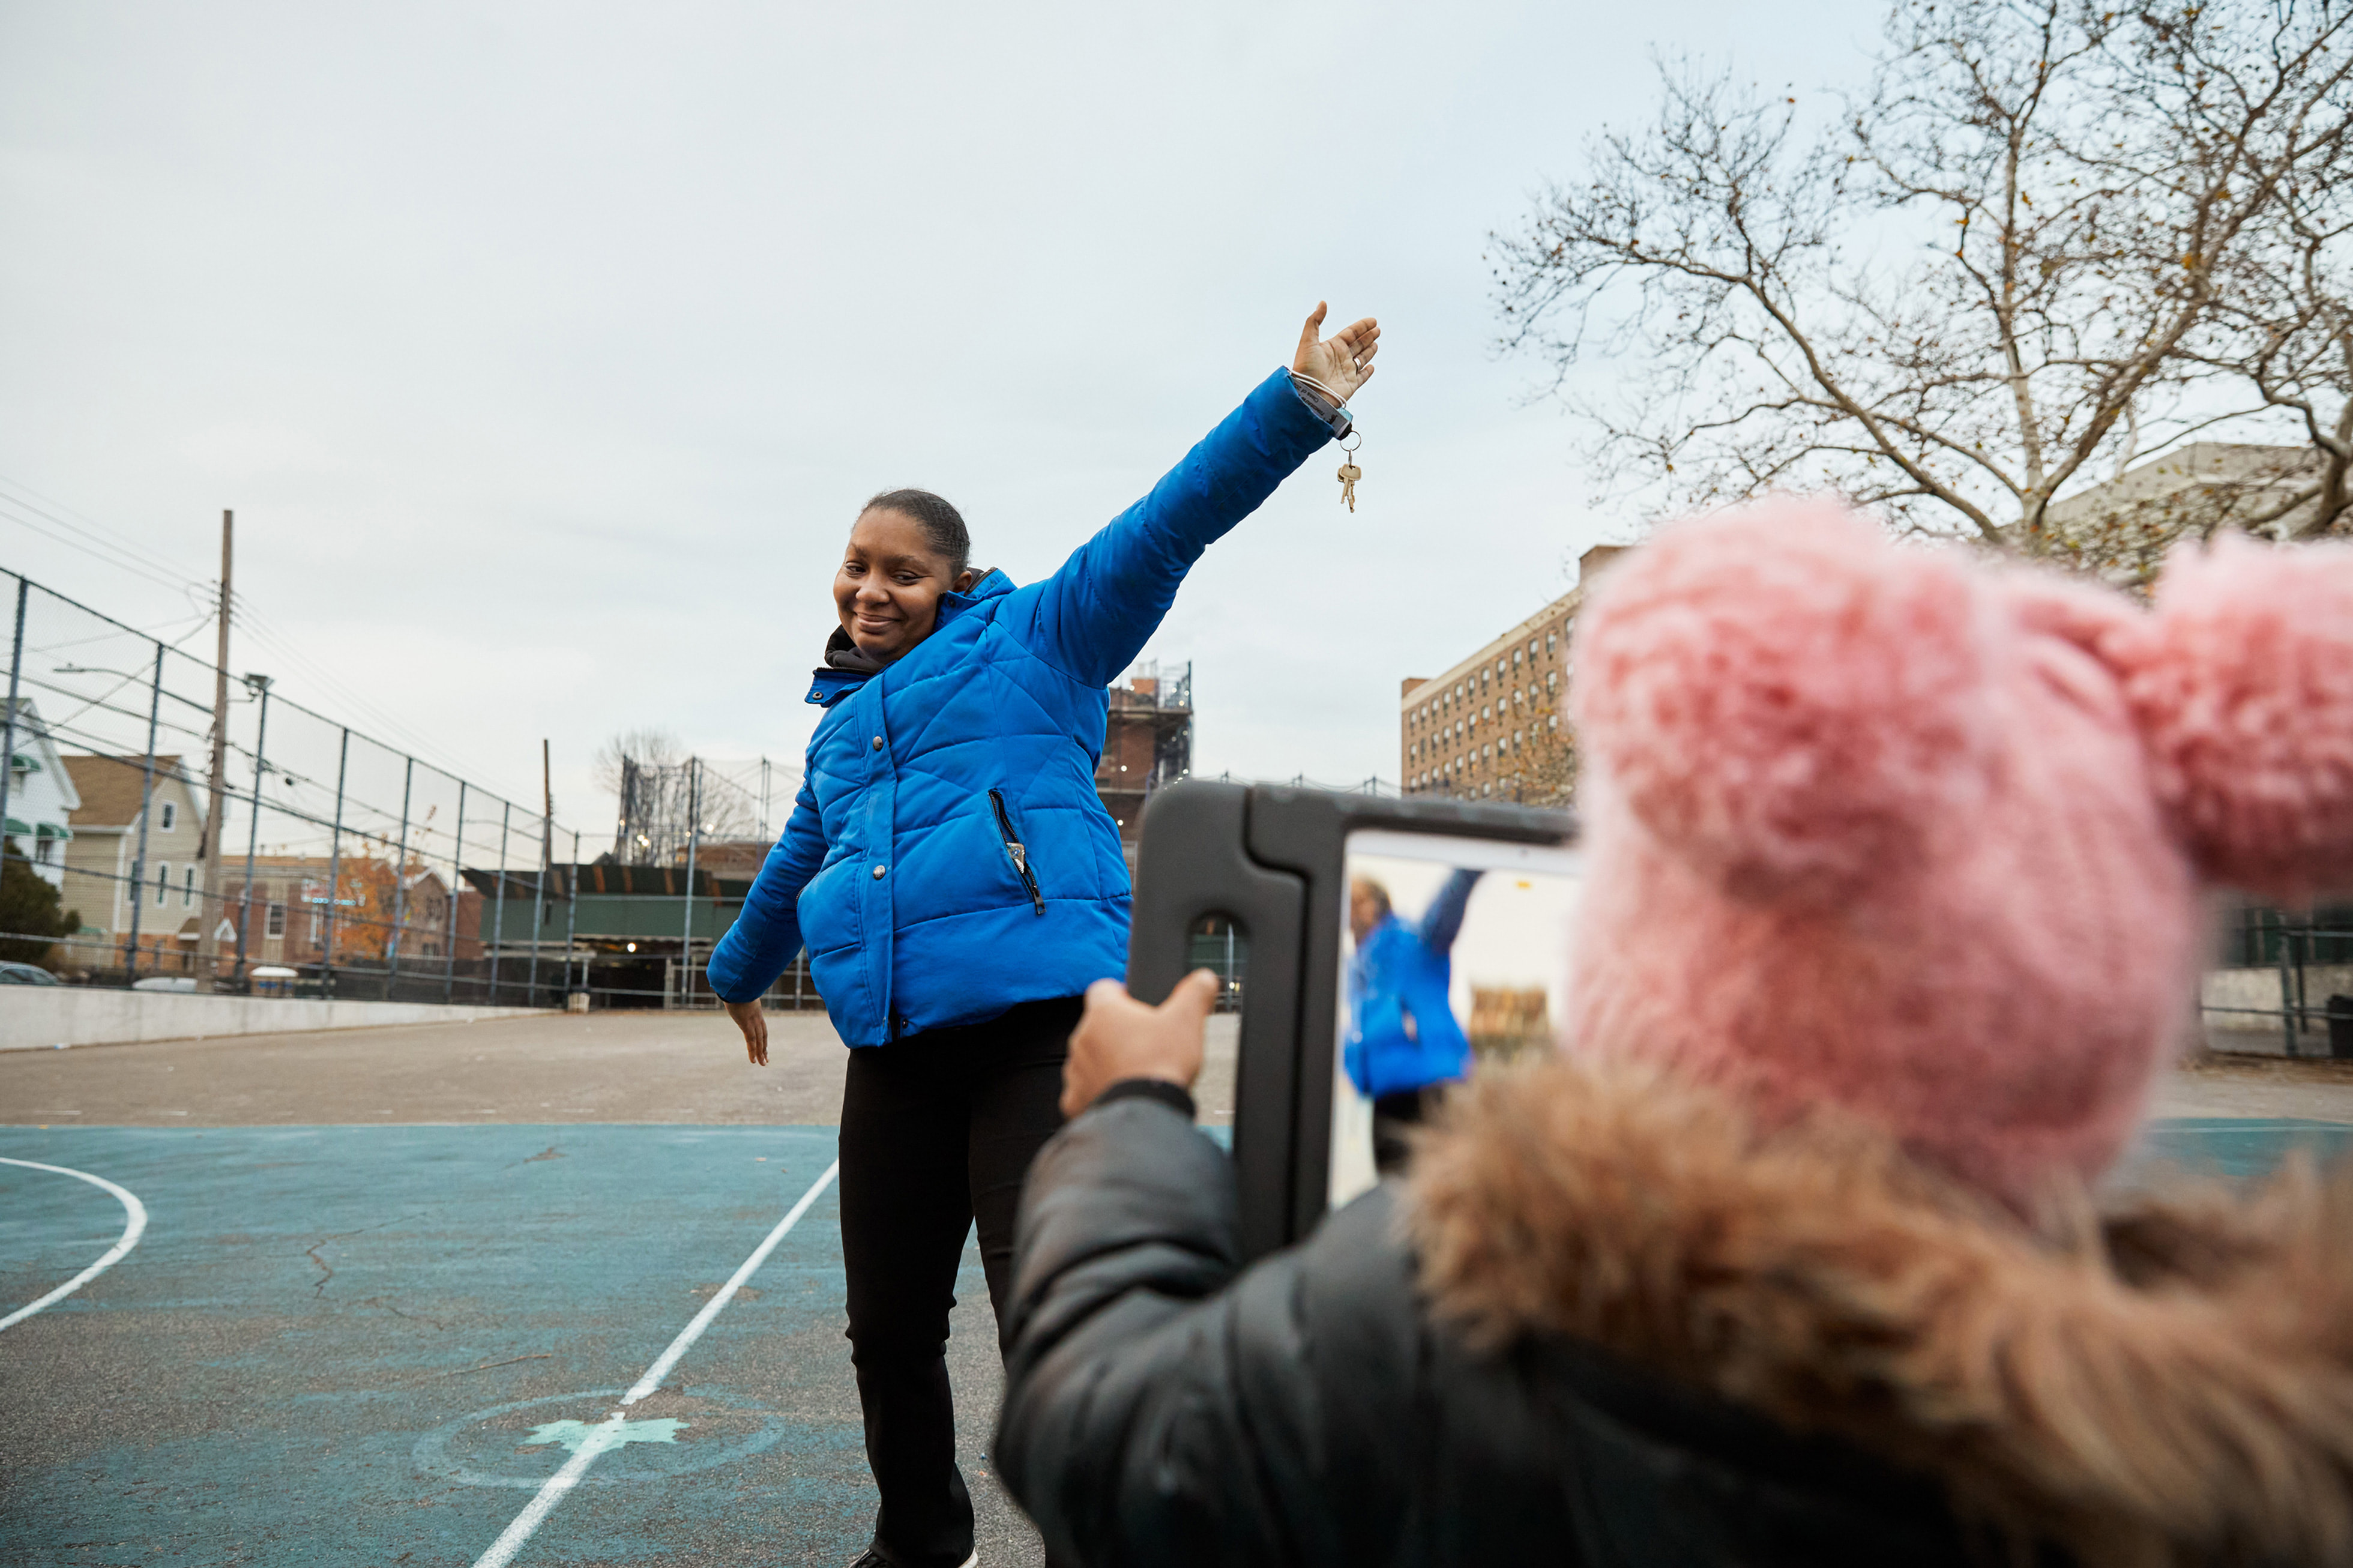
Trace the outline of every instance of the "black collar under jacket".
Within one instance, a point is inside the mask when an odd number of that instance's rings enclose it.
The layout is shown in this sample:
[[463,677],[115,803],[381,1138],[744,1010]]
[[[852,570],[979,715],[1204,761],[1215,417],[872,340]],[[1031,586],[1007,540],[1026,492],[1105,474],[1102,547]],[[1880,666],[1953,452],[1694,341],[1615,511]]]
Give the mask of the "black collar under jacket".
[[[806,701],[828,707],[889,666],[887,662],[859,648],[845,629],[838,626],[829,633]],[[1011,580],[994,569],[981,571],[971,590],[945,592],[939,598],[935,628],[983,599],[1011,591]]]

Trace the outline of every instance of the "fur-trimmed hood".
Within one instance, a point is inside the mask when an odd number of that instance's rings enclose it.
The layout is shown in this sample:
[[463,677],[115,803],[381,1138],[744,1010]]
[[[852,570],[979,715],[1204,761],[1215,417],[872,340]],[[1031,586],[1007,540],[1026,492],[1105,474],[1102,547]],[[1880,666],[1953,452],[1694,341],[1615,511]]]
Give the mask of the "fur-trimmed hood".
[[1764,1132],[1729,1098],[1635,1066],[1594,1067],[1556,1059],[1480,1075],[1459,1089],[1420,1147],[1403,1213],[1432,1310],[1481,1347],[1532,1334],[1566,1334],[1807,1433],[1832,1435],[1945,1483],[1957,1513],[2020,1534],[2058,1541],[2084,1563],[2135,1565],[2237,1561],[2353,1563],[2353,1167],[2321,1177],[2301,1160],[2251,1194],[2189,1185],[2097,1215],[2083,1197],[2055,1199],[2034,1227],[1913,1162],[1884,1136],[1825,1118]]

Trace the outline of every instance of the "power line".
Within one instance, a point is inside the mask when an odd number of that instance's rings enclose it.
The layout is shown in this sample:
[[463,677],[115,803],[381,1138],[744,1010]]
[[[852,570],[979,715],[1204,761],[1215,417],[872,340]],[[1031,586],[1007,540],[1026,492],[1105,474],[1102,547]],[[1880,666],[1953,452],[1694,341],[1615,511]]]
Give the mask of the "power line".
[[[0,517],[156,585],[217,602],[217,583],[5,475],[0,477]],[[240,626],[274,656],[297,666],[313,683],[456,778],[471,771],[486,777],[488,770],[470,770],[437,744],[364,696],[301,650],[294,638],[258,614],[247,595],[231,595],[231,624]],[[203,609],[206,620],[214,612],[209,601]]]
[[0,474],[0,486],[19,493],[6,499],[59,526],[82,535],[131,558],[142,560],[146,567],[186,584],[201,586],[211,582],[208,577],[120,532],[111,528],[16,480]]

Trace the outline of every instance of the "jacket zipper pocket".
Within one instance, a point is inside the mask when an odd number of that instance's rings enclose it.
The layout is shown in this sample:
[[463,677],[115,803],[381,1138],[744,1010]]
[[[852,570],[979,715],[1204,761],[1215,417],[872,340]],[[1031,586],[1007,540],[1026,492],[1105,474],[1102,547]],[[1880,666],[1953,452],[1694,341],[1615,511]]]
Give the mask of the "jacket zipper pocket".
[[1032,903],[1036,914],[1042,916],[1046,912],[1046,906],[1038,882],[1029,863],[1026,847],[1018,841],[1001,792],[992,788],[987,793],[1006,850]]

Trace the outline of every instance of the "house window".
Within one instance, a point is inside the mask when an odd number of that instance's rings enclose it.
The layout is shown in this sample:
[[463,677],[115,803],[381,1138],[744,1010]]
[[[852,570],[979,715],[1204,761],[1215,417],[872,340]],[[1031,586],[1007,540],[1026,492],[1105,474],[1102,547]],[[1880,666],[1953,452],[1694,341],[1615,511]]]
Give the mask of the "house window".
[[160,907],[167,901],[171,868],[169,863],[159,863],[156,874],[155,892],[155,905]]
[[54,863],[54,854],[57,840],[43,838],[37,840],[35,850],[35,859],[37,863],[47,864]]
[[267,906],[265,923],[266,936],[275,938],[284,938],[286,927],[286,906],[281,903],[272,902]]
[[196,871],[193,865],[184,870],[183,898],[183,907],[192,907],[195,902],[195,891]]
[[161,831],[167,832],[174,831],[176,819],[176,803],[169,801],[162,802],[160,824]]

